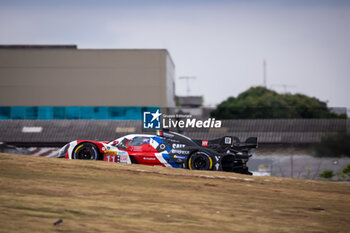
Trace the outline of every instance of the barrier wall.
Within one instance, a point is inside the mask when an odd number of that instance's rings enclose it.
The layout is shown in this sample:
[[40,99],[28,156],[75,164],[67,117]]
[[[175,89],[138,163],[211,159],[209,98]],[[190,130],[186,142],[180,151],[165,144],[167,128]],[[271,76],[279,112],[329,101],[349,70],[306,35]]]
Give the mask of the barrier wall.
[[[42,146],[61,146],[67,142],[77,139],[85,139],[107,141],[129,134],[136,133],[142,133],[142,121],[138,120],[40,120],[0,120],[0,141],[15,145]],[[344,132],[350,132],[350,120],[346,119],[316,119],[268,120],[224,120],[221,128],[217,129],[187,129],[180,132],[192,138],[203,139],[213,139],[227,135],[236,136],[243,140],[249,137],[254,136],[258,137],[259,143],[267,143],[272,144],[276,143],[297,144],[307,144],[319,142],[322,136],[329,133]]]

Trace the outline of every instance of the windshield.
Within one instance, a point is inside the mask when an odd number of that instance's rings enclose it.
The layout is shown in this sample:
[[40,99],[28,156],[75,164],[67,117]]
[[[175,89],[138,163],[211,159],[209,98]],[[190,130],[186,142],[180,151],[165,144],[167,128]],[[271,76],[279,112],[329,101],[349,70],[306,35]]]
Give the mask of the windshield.
[[109,145],[122,149],[126,147],[126,142],[127,144],[128,139],[124,137],[120,138],[119,138],[108,143]]
[[144,144],[149,144],[150,140],[150,139],[151,138],[147,137],[137,136],[139,137],[134,137],[133,139],[129,141],[128,146],[142,146]]

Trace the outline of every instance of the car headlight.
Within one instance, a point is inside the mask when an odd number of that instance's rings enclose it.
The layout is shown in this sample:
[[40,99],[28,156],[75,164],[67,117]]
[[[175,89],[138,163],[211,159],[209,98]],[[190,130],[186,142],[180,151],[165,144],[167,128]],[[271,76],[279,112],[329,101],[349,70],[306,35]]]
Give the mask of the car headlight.
[[65,157],[68,150],[70,144],[66,144],[65,146],[60,149],[58,154],[58,158],[64,158]]

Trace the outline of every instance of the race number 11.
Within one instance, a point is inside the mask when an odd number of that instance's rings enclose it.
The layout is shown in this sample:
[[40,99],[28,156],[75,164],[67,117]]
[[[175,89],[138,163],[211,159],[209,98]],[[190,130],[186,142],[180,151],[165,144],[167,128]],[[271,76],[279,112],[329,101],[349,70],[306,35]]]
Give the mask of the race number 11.
[[115,163],[116,161],[116,156],[114,155],[107,155],[104,157],[104,161],[111,162]]

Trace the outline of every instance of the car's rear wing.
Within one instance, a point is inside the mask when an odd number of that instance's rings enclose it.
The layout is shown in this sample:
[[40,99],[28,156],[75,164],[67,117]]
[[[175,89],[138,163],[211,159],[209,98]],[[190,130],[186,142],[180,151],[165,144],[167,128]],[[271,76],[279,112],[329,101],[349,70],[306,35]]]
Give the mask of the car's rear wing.
[[239,159],[241,159],[248,160],[252,155],[248,153],[250,149],[257,148],[258,146],[258,144],[257,137],[250,137],[245,140],[245,142],[241,143],[237,137],[234,137],[235,141],[234,142],[230,148],[228,154],[232,154],[235,157]]
[[248,149],[257,148],[258,146],[258,144],[257,137],[250,137],[246,139],[245,142],[241,143],[239,140],[232,144],[233,149],[234,148],[241,149]]

